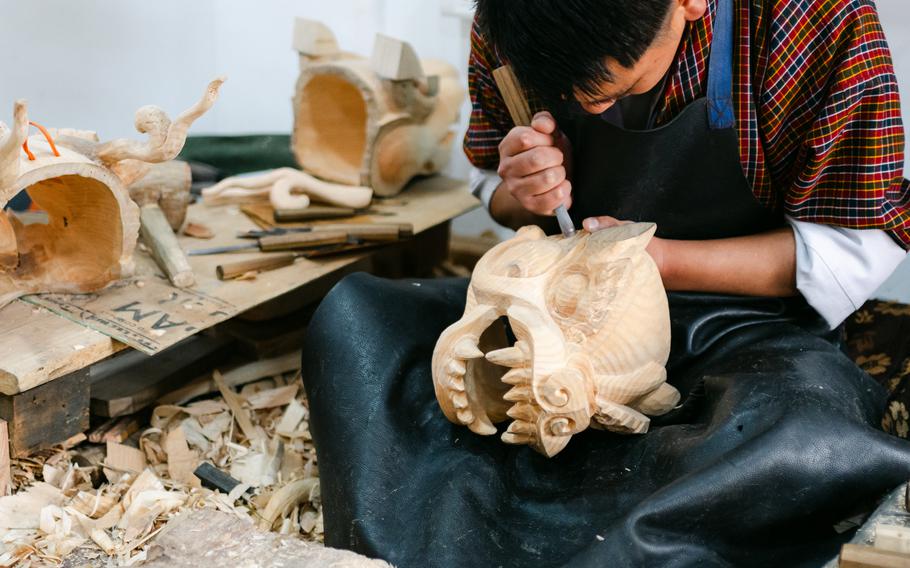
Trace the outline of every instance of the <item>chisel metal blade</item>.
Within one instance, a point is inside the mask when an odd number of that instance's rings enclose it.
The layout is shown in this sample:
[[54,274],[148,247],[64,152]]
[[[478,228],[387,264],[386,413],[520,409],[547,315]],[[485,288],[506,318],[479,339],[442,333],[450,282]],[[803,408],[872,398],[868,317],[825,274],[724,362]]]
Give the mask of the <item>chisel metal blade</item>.
[[198,249],[187,251],[187,256],[201,256],[226,253],[249,250],[257,250],[260,248],[258,243],[249,243],[251,244],[235,245],[202,249]]
[[574,236],[576,232],[574,225],[564,205],[561,205],[555,209],[555,213],[561,232],[565,238],[568,238]]

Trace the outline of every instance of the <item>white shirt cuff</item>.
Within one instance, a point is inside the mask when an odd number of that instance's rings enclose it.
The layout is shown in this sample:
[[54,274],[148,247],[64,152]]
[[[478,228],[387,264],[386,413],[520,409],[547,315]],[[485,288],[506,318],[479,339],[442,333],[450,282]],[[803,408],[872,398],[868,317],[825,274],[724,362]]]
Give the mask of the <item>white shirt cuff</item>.
[[480,169],[472,166],[471,170],[469,183],[472,194],[480,200],[489,212],[490,202],[495,191],[502,182],[500,176],[494,171]]
[[787,216],[787,221],[793,228],[796,242],[797,288],[813,308],[820,313],[833,329],[864,304],[907,256],[906,252],[882,230],[857,230],[799,221]]

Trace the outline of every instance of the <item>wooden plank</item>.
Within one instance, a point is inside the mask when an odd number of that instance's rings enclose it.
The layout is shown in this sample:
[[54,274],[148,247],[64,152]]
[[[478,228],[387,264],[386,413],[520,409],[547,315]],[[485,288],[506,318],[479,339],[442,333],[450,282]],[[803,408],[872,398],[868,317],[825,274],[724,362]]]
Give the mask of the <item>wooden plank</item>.
[[140,276],[117,281],[100,293],[75,295],[67,294],[41,294],[22,298],[25,302],[40,306],[66,318],[113,337],[126,344],[149,355],[156,354],[194,334],[239,313],[240,309],[229,302],[197,290],[173,288],[165,279]]
[[[110,356],[125,347],[98,332],[88,330],[46,311],[34,311],[32,306],[20,300],[4,308],[0,322],[0,392],[11,395],[24,391]],[[224,260],[225,254],[190,258],[197,279],[196,292],[205,294],[236,307],[238,311],[246,311],[293,291],[309,292],[309,302],[297,305],[291,311],[301,308],[324,293],[354,265],[361,269],[370,269],[371,252],[355,256],[312,260],[302,259],[293,265],[263,274],[253,281],[218,281],[214,268]],[[417,235],[479,206],[479,202],[469,193],[464,182],[442,177],[433,177],[418,181],[393,200],[377,200],[375,208],[391,215],[375,216],[375,221],[385,223],[412,224]],[[207,208],[199,203],[189,207],[188,220],[211,227],[217,237],[203,243],[205,247],[239,244],[244,241],[236,238],[236,231],[255,229],[256,225],[234,206]],[[137,300],[148,300],[149,282],[167,282],[149,255],[136,251],[137,278],[147,285],[134,291]],[[174,342],[228,319],[232,314],[222,314],[176,332],[172,330]],[[201,242],[182,235],[178,240],[185,249],[198,248]],[[231,254],[233,260],[257,257],[253,254]],[[104,290],[98,296],[112,295],[112,291]]]
[[37,450],[57,444],[89,429],[89,390],[88,369],[84,369],[14,396],[0,395],[0,418],[8,422],[11,454],[16,457],[25,456]]
[[57,316],[43,309],[18,301],[10,304],[0,311],[0,394],[13,395],[70,373],[125,349],[125,345],[97,332]]
[[878,549],[870,546],[865,546],[853,544],[846,544],[842,547],[839,559],[839,568],[910,568],[910,555]]
[[12,488],[10,449],[10,445],[8,433],[8,423],[4,420],[0,420],[0,498],[8,495]]
[[910,554],[910,527],[891,524],[878,523],[875,527],[875,537],[874,546],[879,549],[906,554]]
[[136,413],[152,404],[165,394],[208,372],[214,367],[223,363],[231,353],[233,341],[229,338],[201,334],[189,338],[153,357],[133,350],[93,366],[91,370],[91,410],[94,415],[112,418]]

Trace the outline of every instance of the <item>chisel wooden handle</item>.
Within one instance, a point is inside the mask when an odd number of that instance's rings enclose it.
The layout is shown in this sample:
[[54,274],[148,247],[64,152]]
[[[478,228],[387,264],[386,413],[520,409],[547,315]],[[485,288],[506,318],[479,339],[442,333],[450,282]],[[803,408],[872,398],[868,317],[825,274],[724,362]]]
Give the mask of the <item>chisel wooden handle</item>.
[[195,283],[195,277],[185,254],[181,248],[175,235],[163,212],[158,205],[144,205],[140,209],[140,229],[142,237],[156,261],[174,285],[181,288],[192,287]]
[[293,264],[298,255],[294,254],[280,254],[278,255],[270,255],[264,258],[258,258],[250,260],[227,263],[216,267],[216,273],[219,280],[228,280],[240,277],[250,272],[262,272],[276,269]]
[[533,117],[530,110],[529,104],[523,92],[513,71],[510,66],[506,65],[498,68],[493,71],[494,80],[498,87],[513,121],[516,126],[530,126]]
[[312,205],[303,209],[283,209],[275,210],[273,215],[276,222],[289,222],[352,217],[359,213],[354,209],[325,206],[316,206]]
[[368,238],[374,236],[378,239],[383,239],[394,240],[397,238],[407,238],[413,236],[413,225],[409,224],[356,224],[335,223],[331,224],[312,225],[313,232],[322,231],[346,231],[349,236]]
[[[350,229],[346,229],[346,234],[350,236],[364,241],[375,242],[380,242],[395,241],[399,239],[400,235],[400,231],[398,226],[391,225],[387,226],[380,226],[368,226],[358,227]],[[341,226],[337,230],[345,230]]]
[[348,233],[341,231],[327,231],[323,232],[295,233],[283,235],[262,237],[259,240],[260,249],[265,252],[276,251],[291,250],[333,244],[340,244],[348,242]]

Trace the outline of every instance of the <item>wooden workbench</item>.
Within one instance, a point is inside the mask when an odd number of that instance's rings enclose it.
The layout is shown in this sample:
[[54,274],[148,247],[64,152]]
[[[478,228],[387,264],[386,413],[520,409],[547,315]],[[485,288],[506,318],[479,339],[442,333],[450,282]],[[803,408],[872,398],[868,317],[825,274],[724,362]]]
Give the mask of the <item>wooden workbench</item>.
[[[20,299],[5,308],[0,316],[0,393],[10,397],[76,372],[127,347],[107,336]],[[215,267],[226,260],[226,255],[189,257],[197,278],[196,292],[228,304],[233,308],[218,316],[208,318],[194,333],[288,293],[312,287],[322,293],[348,273],[363,265],[363,261],[375,251],[357,255],[315,260],[300,259],[292,266],[262,274],[253,281],[219,281],[215,275]],[[376,207],[395,215],[378,218],[380,223],[412,223],[417,241],[425,233],[478,206],[479,202],[471,196],[463,182],[440,176],[419,181],[389,203],[378,202]],[[195,203],[189,209],[188,220],[209,226],[218,236],[206,241],[181,237],[184,249],[203,248],[247,242],[236,238],[236,232],[257,227],[235,207],[208,208]],[[160,281],[160,271],[146,254],[136,251],[137,278]],[[232,253],[229,259],[240,260],[256,255]],[[136,297],[142,299],[143,289],[136,286],[129,291]]]

